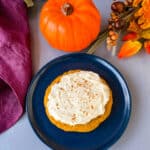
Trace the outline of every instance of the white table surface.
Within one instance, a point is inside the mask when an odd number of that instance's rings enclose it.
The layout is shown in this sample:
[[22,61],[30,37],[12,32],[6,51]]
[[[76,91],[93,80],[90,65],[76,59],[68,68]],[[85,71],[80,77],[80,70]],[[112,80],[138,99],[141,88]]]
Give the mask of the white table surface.
[[[150,55],[145,54],[144,50],[137,55],[130,59],[123,60],[119,60],[115,57],[112,57],[109,52],[105,48],[104,44],[99,48],[95,54],[104,58],[110,62],[119,69],[124,76],[129,86],[131,92],[132,98],[132,111],[130,121],[126,130],[123,135],[109,150],[149,150],[150,148],[150,97],[149,99],[150,91]],[[50,150],[47,146],[41,142],[32,129],[29,122],[27,116],[26,112],[21,119],[11,128],[5,132],[0,135],[0,150]],[[33,69],[34,74],[45,64],[49,61],[58,56],[65,54],[64,52],[59,51],[52,49],[41,35],[39,31],[38,24],[38,16],[41,3],[39,6],[34,7],[34,14],[30,15],[31,38],[32,42],[31,41],[32,46],[31,49],[32,51]],[[103,17],[102,22],[102,28],[107,25],[107,19],[109,15],[111,0],[104,0],[106,1],[99,0],[95,0],[96,5],[101,11]]]

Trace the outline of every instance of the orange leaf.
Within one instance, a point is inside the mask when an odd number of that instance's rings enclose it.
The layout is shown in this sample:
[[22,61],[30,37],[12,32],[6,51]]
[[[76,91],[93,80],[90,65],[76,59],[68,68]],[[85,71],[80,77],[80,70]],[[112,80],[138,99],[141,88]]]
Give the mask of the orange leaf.
[[124,58],[129,57],[134,55],[142,48],[142,44],[138,41],[130,41],[132,40],[125,42],[122,46],[119,53],[118,54],[118,58]]
[[142,0],[133,0],[133,6],[136,7],[137,7],[140,2],[142,2]]
[[146,52],[150,54],[150,41],[145,41],[144,43],[144,47],[146,51]]
[[123,39],[123,41],[132,40],[137,40],[138,38],[138,37],[137,33],[133,32],[130,32],[128,33],[124,36],[123,37],[122,41]]
[[132,32],[139,33],[141,29],[140,28],[140,27],[135,20],[132,20],[132,22],[131,20],[128,28],[128,31]]

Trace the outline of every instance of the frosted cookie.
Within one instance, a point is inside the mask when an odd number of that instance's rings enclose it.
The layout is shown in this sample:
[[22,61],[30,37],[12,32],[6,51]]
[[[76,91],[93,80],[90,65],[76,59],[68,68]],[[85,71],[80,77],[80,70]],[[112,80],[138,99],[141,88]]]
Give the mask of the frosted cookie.
[[98,74],[91,71],[75,70],[71,70],[59,76],[50,84],[46,90],[44,98],[44,105],[46,112],[47,115],[50,121],[56,126],[61,129],[65,131],[84,132],[88,132],[93,130],[101,124],[110,114],[112,106],[113,101],[112,96],[112,92],[110,88],[104,79],[101,78]]

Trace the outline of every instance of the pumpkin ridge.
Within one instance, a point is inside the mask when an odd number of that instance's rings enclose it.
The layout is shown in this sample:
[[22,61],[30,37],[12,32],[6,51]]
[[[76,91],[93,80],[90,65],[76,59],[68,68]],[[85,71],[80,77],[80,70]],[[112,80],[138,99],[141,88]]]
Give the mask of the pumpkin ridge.
[[57,29],[55,33],[55,40],[56,40],[58,45],[60,45],[60,37],[58,29],[59,28],[59,24],[57,22],[56,26],[56,30]]
[[[77,16],[76,14],[76,16],[80,21],[81,23],[85,24],[86,27],[88,31],[92,30],[94,28],[91,27],[91,23],[94,23],[91,21],[92,22],[88,24],[83,23],[86,22],[86,17],[81,16]],[[90,34],[92,38],[96,38],[99,33],[99,31],[95,37],[95,32],[89,32],[89,34]],[[93,21],[93,19],[94,18],[90,17],[90,20],[92,18]],[[89,18],[88,20],[89,23]],[[83,21],[83,19],[84,19],[84,20]],[[95,19],[95,21],[96,21],[96,20]],[[99,30],[100,30],[100,29],[99,28]],[[94,41],[94,40],[93,39],[93,41]]]
[[[74,37],[79,36],[79,32],[77,33],[76,31],[78,31],[78,29],[76,29],[76,24],[75,26],[73,22],[75,22],[73,21],[75,18],[74,19],[75,15],[72,19],[71,17],[72,21],[72,29],[73,29],[75,30],[71,30],[76,32],[72,32],[73,34],[73,36],[72,36],[74,40],[73,39],[74,43],[75,49],[78,49],[78,46],[79,42],[82,43],[83,46],[82,40],[79,40]],[[82,30],[81,23],[79,23],[80,25],[80,30]],[[79,21],[78,22],[79,22],[81,21],[77,18]],[[77,19],[76,21],[77,23]]]
[[[81,17],[77,15],[73,16],[76,17],[76,20],[77,18],[80,23],[80,30],[82,30],[81,27],[82,29],[81,25],[84,26],[85,26],[84,23],[85,25],[84,21],[80,18]],[[90,33],[92,32],[87,32],[91,30],[90,26],[87,26],[87,23],[86,26],[87,30],[86,31],[89,35],[90,36],[83,35],[86,36],[87,39],[87,37],[91,39],[91,37],[92,37],[94,36]],[[84,28],[85,30],[85,27]]]
[[[55,4],[52,5],[51,6],[49,1],[45,2],[47,3],[47,6],[45,6],[46,8],[45,7],[44,11],[42,7],[42,12],[46,13],[46,14],[50,13],[51,14],[55,13],[61,15],[59,14],[63,14],[61,12],[61,7],[56,6],[59,4],[53,5]],[[45,5],[46,5],[46,4],[45,3]],[[48,8],[47,9],[47,7],[48,7]],[[64,15],[62,15],[62,16],[63,16]]]
[[[61,24],[60,22],[58,30],[59,33],[60,41],[59,40],[60,44],[63,44],[64,46],[64,50],[67,51],[68,43],[69,43],[67,39],[69,38],[67,37],[70,37],[70,32],[66,29],[70,28],[69,23],[70,25],[70,20],[69,18],[69,22],[67,18],[66,21],[61,20]],[[58,45],[58,47],[61,51],[62,50],[60,45]],[[64,30],[64,33],[62,33],[61,28]],[[70,40],[72,39],[68,39]]]
[[76,41],[75,37],[74,26],[73,19],[74,18],[70,17],[70,28],[73,29],[69,31],[71,31],[72,38],[71,38],[73,42],[72,50],[74,46],[75,49],[76,47]]
[[[57,20],[61,19],[59,17],[59,15],[58,15],[54,17],[56,18],[55,19],[56,21],[53,20],[52,22],[52,20],[48,22],[53,24],[53,26],[57,26],[55,28],[55,31],[54,31],[49,34],[46,33],[45,30],[47,31],[49,29],[46,29],[49,28],[50,25],[47,24],[47,28],[45,27],[45,28],[44,32],[47,37],[51,36],[56,40],[54,41],[59,41],[57,39],[57,35],[56,37],[58,30],[57,32],[58,23],[57,25]],[[47,42],[48,40],[48,43],[52,43],[52,46],[55,47],[56,47],[53,41],[49,39],[51,39],[52,38],[48,38]],[[50,14],[49,17],[50,18],[51,18]],[[53,33],[53,37],[52,35]],[[54,18],[53,17],[53,19],[54,19]],[[55,24],[54,25],[54,23],[55,23]]]
[[[57,23],[57,33],[58,37],[56,35],[55,38],[55,42],[56,40],[57,42],[59,37],[59,45],[58,42],[56,45],[56,43],[52,46],[55,48],[57,48],[61,50],[61,46],[59,46],[63,44],[64,45],[64,49],[66,49],[68,41],[65,39],[68,37],[70,37],[70,35],[67,29],[68,29],[69,25],[69,23],[68,18],[64,17],[64,18],[65,19],[57,18],[59,21],[59,24]],[[57,22],[58,22],[57,20],[56,23]]]
[[[44,31],[47,25],[49,20],[48,21],[48,16],[47,18],[47,22],[45,24],[45,22],[42,24],[40,24],[40,28],[41,32],[43,29]],[[41,21],[41,18],[40,19]]]

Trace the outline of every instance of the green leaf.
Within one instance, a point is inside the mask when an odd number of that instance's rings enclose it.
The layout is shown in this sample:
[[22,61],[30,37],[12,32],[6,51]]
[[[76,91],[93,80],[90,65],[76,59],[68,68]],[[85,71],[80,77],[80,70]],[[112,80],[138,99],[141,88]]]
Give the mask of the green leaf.
[[32,0],[24,0],[25,4],[26,2],[27,7],[32,7],[34,4]]

